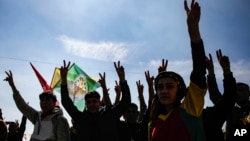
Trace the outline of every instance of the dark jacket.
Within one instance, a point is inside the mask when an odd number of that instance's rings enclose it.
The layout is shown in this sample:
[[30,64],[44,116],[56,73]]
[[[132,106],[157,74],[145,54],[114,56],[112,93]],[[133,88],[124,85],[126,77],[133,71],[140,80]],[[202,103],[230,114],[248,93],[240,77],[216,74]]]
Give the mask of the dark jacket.
[[[224,81],[223,79],[224,87],[224,92],[223,97],[222,95],[220,99],[212,99],[217,102],[216,103],[215,105],[211,107],[207,107],[203,112],[203,118],[204,130],[206,138],[207,141],[215,141],[213,140],[223,141],[225,140],[225,136],[222,130],[222,127],[224,123],[228,118],[231,113],[231,109],[233,108],[236,96],[236,81],[231,72],[230,74],[224,75]],[[212,98],[215,96],[221,95],[221,94],[218,89],[216,81],[215,75],[211,76],[206,77],[208,78],[208,87],[209,93]]]
[[[125,121],[120,121],[120,128],[119,133],[120,131],[120,137],[119,141],[148,141],[148,124],[150,119],[149,118],[150,108],[148,109],[147,107],[146,112],[140,122],[138,119],[138,122],[133,124],[126,123]],[[148,107],[151,107],[151,103],[150,102]]]
[[0,141],[6,141],[7,137],[7,126],[5,122],[4,122],[2,118],[0,118]]
[[82,111],[78,111],[78,110],[74,105],[72,101],[69,96],[69,91],[68,93],[67,85],[61,85],[61,96],[62,104],[71,117],[78,125],[77,131],[78,135],[78,141],[84,140],[85,141],[118,141],[119,139],[118,129],[120,118],[125,110],[128,106],[131,101],[130,92],[127,82],[123,82],[125,83],[121,83],[122,96],[121,100],[118,105],[112,108],[108,108],[106,109],[102,108],[97,114],[92,114],[90,113],[86,110]]
[[[250,101],[248,105],[248,107],[243,107],[235,106],[235,102],[237,93],[237,86],[235,81],[233,86],[233,84],[231,85],[227,84],[227,86],[226,87],[225,82],[229,83],[229,79],[224,80],[224,94],[229,93],[228,94],[228,98],[224,98],[225,99],[223,103],[222,103],[224,95],[222,96],[218,89],[217,84],[215,80],[215,78],[209,79],[207,79],[211,82],[208,82],[210,86],[209,86],[210,94],[210,98],[216,107],[222,107],[218,109],[220,110],[212,111],[212,112],[216,113],[211,115],[219,115],[215,117],[219,119],[217,119],[217,128],[221,127],[222,119],[225,118],[226,122],[226,141],[238,141],[236,140],[245,141],[249,141],[250,139],[250,132],[249,134],[250,128],[250,124],[244,124],[243,119],[245,117],[250,114]],[[236,133],[241,133],[241,129],[245,129],[248,133],[240,135]],[[210,126],[210,130],[214,129],[216,127],[212,127],[211,120],[210,120],[208,125]],[[216,133],[210,133],[210,135],[214,134]],[[226,79],[226,75],[225,77],[224,75],[225,79]],[[212,136],[207,135],[210,137]],[[231,78],[229,77],[227,77],[227,78]],[[224,107],[223,105],[224,102]]]
[[191,42],[191,48],[193,65],[193,69],[191,73],[190,80],[193,82],[202,89],[206,89],[207,88],[206,79],[206,64],[205,60],[206,56],[205,55],[205,51],[204,47],[203,40],[202,40],[198,43]]
[[[250,141],[250,123],[244,123],[243,119],[247,117],[245,116],[250,116],[250,100],[248,106],[242,107],[240,107],[234,106],[232,110],[231,114],[227,122],[226,129],[228,131],[226,135],[226,141],[238,141],[236,140],[245,141]],[[244,130],[248,133],[243,134],[242,130]]]

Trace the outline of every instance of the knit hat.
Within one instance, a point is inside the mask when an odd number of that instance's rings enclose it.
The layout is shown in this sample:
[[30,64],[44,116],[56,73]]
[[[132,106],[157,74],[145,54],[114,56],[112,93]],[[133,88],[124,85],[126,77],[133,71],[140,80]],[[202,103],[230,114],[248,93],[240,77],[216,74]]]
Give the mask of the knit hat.
[[158,88],[158,83],[161,78],[172,78],[176,80],[178,85],[178,89],[177,102],[180,102],[186,94],[186,86],[184,81],[182,77],[178,74],[174,72],[170,71],[162,71],[164,72],[160,72],[156,77],[154,82],[155,90],[156,92]]
[[85,101],[92,98],[100,99],[100,94],[96,91],[92,91],[88,93],[87,93],[84,98],[85,100]]
[[42,92],[39,96],[39,98],[40,100],[44,98],[51,98],[55,103],[57,100],[56,95],[54,95],[52,91],[45,91],[47,92]]

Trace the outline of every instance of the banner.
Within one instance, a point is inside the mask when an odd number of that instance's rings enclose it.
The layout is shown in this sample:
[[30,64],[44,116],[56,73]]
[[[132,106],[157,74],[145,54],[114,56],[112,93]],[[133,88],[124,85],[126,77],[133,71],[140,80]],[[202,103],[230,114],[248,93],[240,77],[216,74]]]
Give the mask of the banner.
[[[85,94],[98,88],[100,85],[99,83],[89,76],[79,67],[74,63],[70,68],[68,71],[67,78],[67,83],[68,87],[69,95],[72,100],[74,104],[78,109],[79,111],[83,111],[83,110],[85,107],[85,103],[84,98]],[[52,78],[51,84],[51,88],[60,93],[61,80],[60,75],[60,70],[59,68],[55,68],[54,74]]]

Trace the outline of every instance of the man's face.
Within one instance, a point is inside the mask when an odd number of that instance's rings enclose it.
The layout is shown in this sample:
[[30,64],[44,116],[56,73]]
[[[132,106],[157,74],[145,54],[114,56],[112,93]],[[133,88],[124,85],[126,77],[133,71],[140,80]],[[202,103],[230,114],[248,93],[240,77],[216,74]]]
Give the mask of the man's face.
[[249,87],[247,87],[243,85],[238,85],[237,88],[237,101],[236,99],[237,103],[242,104],[244,104],[249,101],[250,92],[248,88]]
[[86,107],[89,112],[92,113],[97,113],[98,112],[101,105],[101,103],[99,99],[95,98],[89,98],[91,99],[87,99],[85,102]]
[[130,106],[132,107],[130,107],[125,111],[123,116],[124,120],[128,123],[136,123],[138,119],[139,114],[139,110],[138,112],[137,108]]
[[55,102],[50,98],[46,97],[44,97],[40,99],[40,106],[42,110],[43,113],[47,113],[51,111],[54,107],[55,106]]
[[157,95],[160,102],[162,104],[166,106],[173,104],[176,100],[177,99],[178,85],[175,79],[167,77],[165,78],[161,78],[158,82],[157,87],[158,87],[157,91]]

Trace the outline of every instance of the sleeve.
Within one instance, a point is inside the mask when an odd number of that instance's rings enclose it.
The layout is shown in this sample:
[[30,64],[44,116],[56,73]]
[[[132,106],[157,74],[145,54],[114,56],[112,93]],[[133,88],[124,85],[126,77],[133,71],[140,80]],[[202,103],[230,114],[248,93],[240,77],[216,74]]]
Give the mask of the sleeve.
[[147,109],[147,106],[145,102],[144,95],[143,94],[139,94],[138,100],[139,98],[139,104],[140,108],[138,120],[139,122],[142,121],[144,115]]
[[79,112],[77,108],[78,107],[75,107],[71,99],[70,99],[68,90],[67,85],[61,85],[61,101],[63,106],[71,117],[75,122],[79,123],[80,118],[81,114],[80,110]]
[[226,118],[230,113],[231,115],[231,111],[233,108],[235,103],[236,95],[237,91],[236,82],[235,78],[234,78],[232,73],[229,74],[225,75],[224,76],[223,84],[224,88],[224,93],[220,101],[217,103],[216,108],[219,112],[220,114],[223,118],[223,120],[226,120]]
[[57,141],[70,141],[70,130],[68,122],[66,118],[62,116],[59,118],[57,129]]
[[13,96],[15,102],[17,107],[22,113],[25,116],[34,124],[35,122],[35,118],[38,112],[39,111],[37,111],[26,103],[18,91],[14,93]]
[[140,110],[139,114],[138,121],[142,121],[145,114],[147,110],[147,106],[144,102],[144,104],[140,104]]
[[120,83],[122,95],[121,100],[118,105],[114,107],[114,110],[113,108],[116,117],[119,118],[121,117],[125,110],[129,105],[131,102],[131,98],[129,86],[128,85],[126,80],[125,82],[121,83]]
[[192,82],[190,82],[190,84],[188,88],[187,94],[184,100],[181,105],[181,108],[185,109],[185,111],[191,115],[198,117],[200,117],[202,114],[203,109],[204,105],[204,97],[206,93],[206,89],[202,89],[194,83]]
[[190,78],[192,82],[193,82],[202,89],[206,88],[207,87],[206,82],[206,63],[205,59],[206,59],[204,47],[203,42],[201,39],[199,43],[197,43],[191,42],[192,59],[193,63],[193,69],[191,74],[191,78]]
[[148,138],[148,131],[149,133],[148,128],[149,125],[148,125],[150,121],[150,112],[151,102],[149,102],[148,105],[149,108],[147,108],[142,120],[140,124],[141,124],[140,131],[141,129],[141,135],[146,138]]
[[145,109],[145,113],[144,114],[141,122],[142,126],[142,130],[145,129],[146,129],[146,132],[143,133],[149,133],[147,132],[148,130],[147,129],[149,121],[150,121],[149,114],[150,116],[150,112],[151,102],[148,103],[148,108]]
[[20,138],[21,140],[23,136],[26,128],[26,123],[27,119],[23,114],[22,119],[18,133],[18,134]]
[[[236,96],[236,82],[231,72],[230,74],[224,75],[224,93],[221,97],[220,100],[215,106],[211,107],[207,107],[203,114],[204,118],[204,122],[209,122],[204,124],[207,126],[214,125],[219,128],[221,128],[226,120],[228,119],[229,116],[227,115],[231,115],[232,110],[234,105],[234,103]],[[227,121],[227,125],[226,128],[228,128],[229,125],[230,127],[231,122],[229,121]],[[230,129],[226,129],[228,130],[226,131],[230,131]],[[212,126],[211,126],[211,127],[215,128]]]
[[219,91],[215,76],[216,75],[211,75],[213,76],[207,76],[208,88],[209,95],[210,99],[213,103],[215,105],[219,102],[222,96],[221,92]]
[[192,60],[193,62],[193,69],[191,73],[190,80],[191,80],[188,88],[187,89],[187,94],[182,104],[181,105],[182,108],[186,110],[186,112],[194,116],[199,117],[203,114],[202,113],[204,105],[204,98],[207,90],[206,77],[206,63],[205,59],[206,59],[204,47],[203,42],[201,39],[199,43],[195,43],[191,41]]

